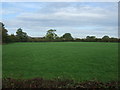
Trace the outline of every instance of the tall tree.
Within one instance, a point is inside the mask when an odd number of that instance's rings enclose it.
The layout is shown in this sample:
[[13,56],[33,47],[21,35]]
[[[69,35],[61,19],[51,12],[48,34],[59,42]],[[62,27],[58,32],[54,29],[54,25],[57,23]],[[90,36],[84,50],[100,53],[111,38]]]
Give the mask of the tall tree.
[[17,38],[16,35],[12,34],[8,36],[9,38],[9,42],[17,42]]
[[5,27],[3,23],[1,21],[0,23],[0,41],[4,42],[2,43],[7,43],[8,41],[8,36],[7,32],[8,32],[6,28],[5,30]]
[[96,37],[94,36],[87,36],[86,39],[96,39]]
[[53,29],[49,29],[51,30],[48,30],[46,36],[44,37],[48,40],[53,40],[57,38],[58,37],[56,33],[54,32],[57,30]]
[[28,40],[28,36],[27,33],[23,32],[21,28],[19,28],[16,33],[16,35],[18,39],[18,41],[19,41],[23,42]]
[[73,38],[70,33],[65,33],[61,38],[64,40],[73,40]]
[[109,42],[110,39],[109,36],[103,36],[102,39],[102,41]]
[[102,39],[109,39],[109,36],[103,36]]

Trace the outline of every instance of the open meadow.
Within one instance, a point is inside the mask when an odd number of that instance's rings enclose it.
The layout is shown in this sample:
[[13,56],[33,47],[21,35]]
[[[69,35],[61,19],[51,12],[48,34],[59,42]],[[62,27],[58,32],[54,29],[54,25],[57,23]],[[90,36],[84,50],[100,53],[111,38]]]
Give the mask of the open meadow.
[[30,78],[41,77],[46,79],[61,78],[65,78],[74,80],[78,81],[91,80],[97,80],[105,82],[108,81],[117,80],[118,68],[118,45],[117,43],[113,43],[93,42],[49,42],[33,43],[28,42],[24,43],[18,43],[6,44],[2,46],[3,52],[2,52],[3,78],[7,77],[20,78],[26,78],[24,79]]

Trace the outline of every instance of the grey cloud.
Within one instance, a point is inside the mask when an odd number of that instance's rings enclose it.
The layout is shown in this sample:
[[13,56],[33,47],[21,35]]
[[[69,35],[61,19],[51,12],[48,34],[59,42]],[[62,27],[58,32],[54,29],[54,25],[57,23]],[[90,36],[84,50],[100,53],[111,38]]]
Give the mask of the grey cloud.
[[[23,27],[29,30],[26,30],[31,32],[35,31],[34,34],[37,32],[41,32],[43,33],[47,31],[43,31],[50,28],[56,28],[58,29],[58,33],[67,32],[70,32],[74,33],[74,37],[75,35],[79,36],[75,33],[79,33],[83,32],[86,36],[88,34],[86,33],[93,34],[91,33],[101,35],[105,33],[110,34],[111,36],[112,32],[115,36],[116,34],[116,32],[114,30],[117,25],[117,14],[116,9],[111,11],[111,9],[107,8],[98,7],[86,5],[67,3],[45,3],[47,4],[43,3],[39,5],[43,5],[41,9],[40,6],[36,5],[36,8],[39,7],[36,11],[37,12],[22,12],[15,18],[10,20],[4,20],[7,25],[9,26],[16,27]],[[93,31],[90,29],[86,29],[89,31],[79,29],[79,27],[93,27]],[[94,29],[95,29],[94,27],[98,27],[95,31]],[[62,30],[63,28],[63,31],[62,32],[59,30]],[[31,5],[30,5],[26,7],[30,7]],[[112,29],[109,27],[113,27]],[[34,7],[35,5],[35,4],[33,5]],[[25,3],[24,6],[25,8]],[[103,28],[98,28],[101,27]],[[78,31],[75,31],[76,30]],[[101,34],[98,34],[99,33]]]

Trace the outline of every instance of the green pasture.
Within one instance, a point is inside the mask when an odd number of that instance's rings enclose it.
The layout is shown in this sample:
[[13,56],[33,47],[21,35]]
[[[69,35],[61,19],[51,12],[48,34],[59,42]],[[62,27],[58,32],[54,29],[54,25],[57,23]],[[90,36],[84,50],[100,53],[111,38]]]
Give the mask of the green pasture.
[[2,46],[2,70],[3,78],[7,77],[20,78],[26,78],[24,79],[30,78],[41,77],[46,79],[61,78],[65,79],[63,78],[71,79],[79,81],[89,80],[93,80],[108,81],[117,80],[118,68],[118,45],[117,43],[113,43],[93,42],[47,42],[35,43],[31,43],[27,42],[29,43],[18,43],[6,44]]

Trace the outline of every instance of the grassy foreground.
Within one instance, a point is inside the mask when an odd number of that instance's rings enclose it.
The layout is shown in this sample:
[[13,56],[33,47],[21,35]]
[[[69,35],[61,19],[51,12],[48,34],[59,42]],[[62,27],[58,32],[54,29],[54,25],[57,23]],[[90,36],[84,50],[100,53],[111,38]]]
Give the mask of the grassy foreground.
[[16,43],[3,45],[3,51],[2,55],[3,55],[2,61],[3,69],[3,78],[7,77],[18,78],[26,78],[24,79],[39,77],[47,79],[58,78],[67,78],[73,80],[79,81],[90,80],[97,80],[105,82],[106,81],[112,81],[117,80],[118,68],[118,44],[116,43],[107,43],[89,42],[48,42],[44,43]]

